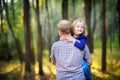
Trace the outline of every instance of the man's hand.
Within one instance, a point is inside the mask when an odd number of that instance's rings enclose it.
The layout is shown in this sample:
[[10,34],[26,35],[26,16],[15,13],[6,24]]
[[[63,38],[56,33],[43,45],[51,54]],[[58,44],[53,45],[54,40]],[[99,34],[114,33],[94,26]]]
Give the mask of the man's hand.
[[92,65],[92,58],[90,58],[88,59],[87,60],[88,65]]
[[55,60],[51,60],[52,64],[56,65],[56,61]]

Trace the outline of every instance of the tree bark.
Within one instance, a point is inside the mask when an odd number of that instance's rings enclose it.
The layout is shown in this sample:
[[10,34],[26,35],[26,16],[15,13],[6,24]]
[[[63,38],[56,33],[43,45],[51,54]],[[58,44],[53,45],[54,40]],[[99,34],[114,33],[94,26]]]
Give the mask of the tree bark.
[[24,9],[23,7],[24,13],[24,32],[25,46],[25,71],[27,72],[31,72],[30,60],[31,48],[31,28],[29,22],[30,24],[30,9],[29,0],[23,0]]
[[104,73],[106,70],[106,21],[105,23],[106,19],[105,21],[106,15],[106,0],[102,0],[102,14],[101,12],[102,18],[102,72]]
[[118,31],[118,39],[119,49],[120,47],[120,0],[115,0],[116,2],[116,16],[117,14],[116,18]]
[[39,0],[36,0],[36,10],[35,8],[36,13],[37,27],[37,37],[38,35],[37,39],[38,37],[37,41],[38,51],[38,55],[39,69],[39,75],[43,75],[42,61],[42,52],[43,48],[42,43],[42,29],[40,21],[39,10]]
[[75,1],[76,0],[72,0],[72,15],[71,16],[73,20],[75,20],[76,14]]
[[92,44],[91,42],[92,46],[92,51],[94,54],[94,49],[93,51],[94,47],[94,35],[96,27],[96,7],[95,3],[96,5],[95,0],[92,0],[92,24],[91,28],[92,26],[91,33],[92,37],[91,35],[91,40]]
[[[50,57],[51,47],[51,29],[50,18],[48,6],[48,0],[45,0],[45,6],[47,14],[47,18],[48,26],[48,30],[47,34],[48,36],[48,45],[49,55]],[[50,61],[50,58],[49,59]]]
[[68,19],[68,0],[62,0],[62,19]]
[[92,6],[93,12],[93,21],[92,34],[94,35],[96,27],[96,5],[95,0],[92,0],[92,4],[93,8]]
[[11,0],[11,7],[13,19],[14,23],[16,18],[15,17],[14,3],[14,0]]
[[84,0],[85,6],[85,18],[88,30],[88,34],[87,38],[89,38],[87,40],[88,46],[90,50],[91,54],[93,51],[93,50],[92,38],[90,37],[92,37],[91,30],[91,0]]
[[9,51],[8,46],[8,41],[7,43],[8,38],[7,40],[8,32],[5,33],[3,27],[3,21],[2,23],[3,17],[3,13],[2,6],[3,8],[2,3],[2,1],[0,1],[1,6],[0,4],[1,11],[1,15],[0,16],[1,22],[0,27],[1,25],[0,30],[0,36],[1,40],[0,38],[1,42],[1,51],[2,55],[1,53],[0,56],[1,60],[4,60],[9,61],[8,57],[9,59],[9,57],[8,53],[9,55],[8,49]]

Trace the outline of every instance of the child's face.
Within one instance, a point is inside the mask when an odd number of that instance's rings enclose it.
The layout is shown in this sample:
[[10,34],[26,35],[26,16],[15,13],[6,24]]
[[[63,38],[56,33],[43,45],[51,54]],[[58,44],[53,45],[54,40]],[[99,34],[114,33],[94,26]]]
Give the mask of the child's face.
[[84,32],[84,24],[81,22],[77,22],[74,28],[74,35],[78,36]]

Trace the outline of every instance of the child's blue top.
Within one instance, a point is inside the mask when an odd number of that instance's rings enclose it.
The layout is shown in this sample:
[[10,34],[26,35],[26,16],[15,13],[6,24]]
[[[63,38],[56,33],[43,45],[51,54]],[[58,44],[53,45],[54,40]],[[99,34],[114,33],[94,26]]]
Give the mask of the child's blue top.
[[74,46],[78,47],[80,50],[83,50],[85,47],[87,39],[87,37],[82,34],[80,36],[75,39],[79,40],[80,41],[75,41]]

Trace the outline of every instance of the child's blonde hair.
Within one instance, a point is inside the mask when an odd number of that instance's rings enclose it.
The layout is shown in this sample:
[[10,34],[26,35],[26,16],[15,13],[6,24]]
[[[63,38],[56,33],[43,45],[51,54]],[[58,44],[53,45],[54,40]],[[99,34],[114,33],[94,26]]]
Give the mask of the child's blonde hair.
[[86,26],[86,24],[84,20],[82,19],[77,19],[75,20],[74,20],[71,26],[72,32],[73,35],[74,33],[74,27],[75,27],[77,22],[82,22],[83,24],[83,26],[84,30],[83,35],[87,35]]

